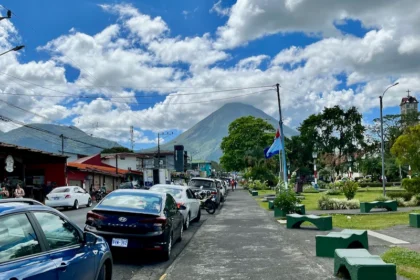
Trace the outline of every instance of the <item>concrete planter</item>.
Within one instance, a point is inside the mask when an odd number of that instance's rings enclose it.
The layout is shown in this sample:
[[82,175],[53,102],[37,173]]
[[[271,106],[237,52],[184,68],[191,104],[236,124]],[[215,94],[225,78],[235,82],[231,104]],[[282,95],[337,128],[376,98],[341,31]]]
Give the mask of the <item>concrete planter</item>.
[[286,217],[286,212],[275,206],[274,207],[274,217]]

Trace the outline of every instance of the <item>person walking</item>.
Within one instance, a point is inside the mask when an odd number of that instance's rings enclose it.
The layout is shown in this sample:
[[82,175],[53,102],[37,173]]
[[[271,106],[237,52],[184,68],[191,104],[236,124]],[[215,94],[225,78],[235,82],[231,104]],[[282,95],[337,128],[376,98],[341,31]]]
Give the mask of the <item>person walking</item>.
[[232,193],[234,190],[235,184],[233,179],[231,179],[230,185],[231,183]]
[[237,182],[238,184],[237,180],[234,180],[234,185],[236,191],[237,188]]
[[23,190],[19,184],[17,184],[17,187],[15,191],[15,197],[18,198],[22,198],[26,195],[25,194],[24,188]]

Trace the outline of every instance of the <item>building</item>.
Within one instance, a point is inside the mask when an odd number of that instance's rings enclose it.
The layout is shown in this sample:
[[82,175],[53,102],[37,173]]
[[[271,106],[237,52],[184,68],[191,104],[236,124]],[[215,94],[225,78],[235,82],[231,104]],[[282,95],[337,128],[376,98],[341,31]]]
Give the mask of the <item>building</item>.
[[196,161],[192,161],[191,166],[192,170],[200,171],[200,176],[203,177],[207,177],[211,176],[212,172],[212,168],[211,161],[208,161],[198,160]]
[[66,185],[66,161],[67,157],[62,155],[45,152],[38,150],[0,142],[0,162],[2,162],[4,167],[0,172],[0,179],[2,183],[7,178],[11,183],[12,187],[15,187],[18,182],[26,186],[27,190],[26,193],[28,197],[32,197],[33,191],[36,189],[41,189],[41,187],[49,182],[54,185],[61,186]]
[[122,168],[118,168],[106,164],[102,162],[101,155],[97,154],[89,157],[82,158],[67,164],[68,168],[68,177],[69,185],[78,185],[76,186],[85,187],[88,191],[91,186],[97,187],[105,185],[107,189],[107,192],[117,189],[120,184],[127,181],[136,181],[134,177],[142,179],[144,177],[142,172]]
[[142,179],[144,186],[151,186],[155,184],[170,182],[171,180],[171,172],[175,170],[175,166],[174,151],[160,151],[160,159],[158,156],[157,150],[156,152],[128,153],[102,154],[102,162],[107,165],[124,169],[135,171],[140,171],[143,175]]
[[402,98],[400,105],[401,116],[402,115],[406,115],[412,113],[417,113],[418,111],[418,103],[419,103],[415,97],[414,96],[410,96],[410,91],[406,91],[408,92],[408,94],[407,96]]

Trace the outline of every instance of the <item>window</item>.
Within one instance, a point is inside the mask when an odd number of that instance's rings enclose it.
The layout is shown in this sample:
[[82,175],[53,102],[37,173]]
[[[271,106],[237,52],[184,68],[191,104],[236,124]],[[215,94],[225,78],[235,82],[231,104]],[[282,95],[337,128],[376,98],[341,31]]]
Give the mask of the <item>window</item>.
[[160,213],[161,209],[162,200],[161,196],[153,194],[135,193],[114,193],[109,194],[101,203],[100,205],[112,209],[118,210],[125,209],[138,211],[144,213],[149,213],[156,214]]
[[195,197],[191,190],[189,189],[186,190],[186,191],[188,199],[195,199]]
[[172,212],[175,212],[177,208],[176,202],[171,195],[167,194],[167,202],[166,200],[167,209]]
[[68,222],[57,215],[51,213],[41,212],[36,212],[34,214],[40,225],[45,235],[48,244],[51,249],[56,249],[64,247],[78,244],[81,242],[81,238],[77,229]]
[[36,254],[41,252],[41,248],[35,233],[26,215],[24,214],[18,214],[16,215],[12,215],[0,218],[0,263],[19,258]]

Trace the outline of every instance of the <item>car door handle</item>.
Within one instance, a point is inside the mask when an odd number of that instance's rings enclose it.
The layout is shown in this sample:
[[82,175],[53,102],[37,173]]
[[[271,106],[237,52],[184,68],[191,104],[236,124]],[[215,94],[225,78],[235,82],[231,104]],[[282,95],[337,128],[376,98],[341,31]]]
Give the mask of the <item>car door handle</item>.
[[64,262],[61,262],[59,266],[58,265],[58,269],[62,271],[66,271],[67,267],[68,267],[68,263]]

